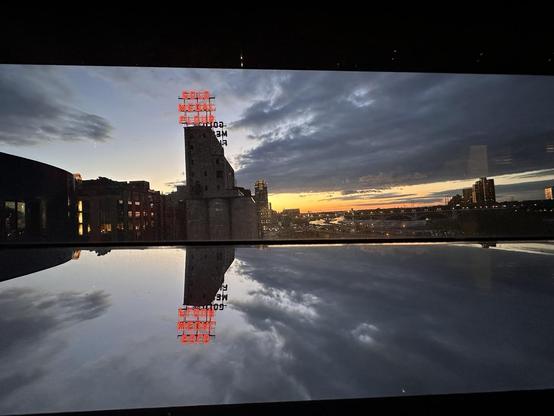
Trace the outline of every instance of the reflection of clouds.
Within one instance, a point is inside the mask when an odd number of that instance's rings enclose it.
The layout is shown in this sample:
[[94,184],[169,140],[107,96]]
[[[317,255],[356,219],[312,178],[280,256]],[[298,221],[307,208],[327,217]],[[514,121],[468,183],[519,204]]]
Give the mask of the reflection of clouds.
[[378,329],[376,326],[364,322],[364,323],[359,324],[356,328],[351,331],[352,335],[359,341],[364,344],[368,344],[369,345],[375,343],[374,337],[374,333],[378,331]]
[[[107,345],[86,344],[86,358],[75,361],[58,332],[33,346],[32,354],[20,353],[20,344],[0,356],[0,362],[19,371],[0,372],[0,412],[79,410],[357,397],[531,388],[552,387],[554,341],[551,334],[554,290],[549,272],[554,267],[554,257],[443,245],[421,246],[369,246],[362,250],[360,246],[252,248],[237,248],[237,258],[224,277],[229,285],[229,307],[221,314],[216,341],[207,345],[191,345],[186,348],[175,342],[175,324],[145,315],[136,320],[135,314],[119,314],[114,306],[102,322],[102,331],[111,335]],[[26,299],[52,313],[37,318],[53,319],[55,329],[68,323],[55,323],[61,316],[71,324],[86,315],[78,313],[76,296],[42,295],[26,289],[19,295],[19,311],[6,316],[25,315]],[[172,310],[179,295],[170,284],[167,294],[151,294],[158,299],[157,308]],[[490,270],[491,290],[476,283],[474,274],[484,258]],[[144,280],[135,279],[137,291],[150,291],[161,282],[149,274]],[[78,297],[92,316],[98,314],[100,299]],[[89,336],[84,326],[73,332],[74,337]],[[139,266],[133,265],[127,272],[133,275]],[[180,268],[175,283],[180,288]]]
[[[550,353],[554,347],[551,337],[545,338],[546,321],[537,328],[533,315],[551,309],[552,289],[547,297],[537,291],[538,284],[520,281],[531,270],[540,270],[537,279],[548,279],[545,273],[548,266],[520,258],[515,262],[512,256],[497,256],[492,251],[435,245],[414,247],[404,246],[312,248],[290,250],[275,248],[261,256],[253,250],[241,250],[236,256],[247,265],[242,271],[263,288],[254,290],[254,295],[262,293],[265,301],[256,296],[234,306],[242,312],[249,323],[260,332],[277,331],[284,342],[282,349],[292,358],[285,364],[287,374],[293,375],[312,398],[400,394],[403,390],[409,393],[439,393],[514,388],[535,388],[551,386],[554,366]],[[287,312],[281,301],[282,293],[312,293],[319,301],[307,306],[298,296],[299,308],[310,308],[318,319],[307,321]],[[489,266],[485,272],[494,283],[494,291],[477,283],[474,278],[481,272],[476,266],[485,261]],[[283,273],[284,269],[293,269],[294,273]]]
[[[56,338],[55,334],[62,329],[80,322],[96,318],[104,313],[110,305],[109,295],[102,291],[96,291],[89,293],[63,292],[56,294],[45,293],[29,288],[10,288],[0,292],[0,334],[4,334],[0,338],[0,399],[7,397],[13,392],[22,387],[35,382],[48,374],[47,366],[55,355],[61,351],[66,345],[66,341]],[[51,342],[45,343],[44,338],[50,338]]]

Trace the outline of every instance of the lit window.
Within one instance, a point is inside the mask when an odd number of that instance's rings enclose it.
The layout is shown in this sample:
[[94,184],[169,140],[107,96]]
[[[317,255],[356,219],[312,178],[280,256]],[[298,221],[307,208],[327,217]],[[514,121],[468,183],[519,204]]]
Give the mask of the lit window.
[[25,228],[25,202],[17,202],[17,229],[20,230],[24,230]]
[[132,211],[128,211],[128,216],[130,219],[133,215]]
[[100,232],[103,233],[108,233],[112,231],[112,225],[110,224],[101,224],[100,228]]
[[138,211],[136,212],[135,213],[135,217],[140,217],[140,212]]
[[78,229],[78,235],[81,236],[83,235],[83,224],[79,224]]
[[81,200],[79,200],[78,203],[78,211],[83,211],[83,204]]
[[82,212],[79,212],[78,215],[78,223],[81,224],[83,223],[83,216]]
[[135,201],[135,205],[139,206],[140,205],[140,201]]

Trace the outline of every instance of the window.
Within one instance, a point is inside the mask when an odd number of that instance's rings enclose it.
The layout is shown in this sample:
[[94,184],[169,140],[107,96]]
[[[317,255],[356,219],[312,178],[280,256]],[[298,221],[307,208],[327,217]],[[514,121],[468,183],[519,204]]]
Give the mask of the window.
[[223,178],[223,171],[221,170],[217,170],[216,173],[216,178]]
[[100,231],[102,234],[109,233],[112,231],[112,224],[108,223],[106,224],[101,224],[100,227]]
[[17,227],[18,231],[22,231],[25,229],[26,223],[26,217],[25,202],[17,202]]

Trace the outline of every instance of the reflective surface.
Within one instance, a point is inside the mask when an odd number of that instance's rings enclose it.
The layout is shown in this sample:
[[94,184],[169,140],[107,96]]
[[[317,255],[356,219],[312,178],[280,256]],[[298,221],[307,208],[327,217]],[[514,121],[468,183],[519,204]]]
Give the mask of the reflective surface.
[[[554,245],[544,242],[493,246],[430,244],[390,245],[116,249],[67,253],[51,252],[58,260],[48,261],[48,251],[3,251],[0,290],[0,413],[17,413],[341,398],[547,388],[554,387]],[[29,263],[37,272],[25,275]]]

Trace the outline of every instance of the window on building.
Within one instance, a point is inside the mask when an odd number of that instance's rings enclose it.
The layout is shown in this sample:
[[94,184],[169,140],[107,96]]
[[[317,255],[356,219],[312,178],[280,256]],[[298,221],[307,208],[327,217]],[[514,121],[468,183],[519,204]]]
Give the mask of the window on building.
[[105,223],[100,225],[100,231],[102,234],[109,233],[112,231],[112,224],[108,223]]
[[221,170],[217,170],[216,173],[216,178],[223,178],[223,171]]
[[26,223],[26,211],[25,206],[26,208],[25,202],[17,202],[17,227],[18,231],[22,231],[25,229]]
[[8,239],[15,238],[17,234],[17,222],[16,201],[6,201],[4,204],[4,223],[6,238]]
[[204,176],[207,177],[207,171],[204,171]]
[[133,217],[133,212],[132,211],[128,211],[128,217],[131,218]]
[[137,218],[140,217],[140,211],[136,211],[135,213],[135,217]]
[[206,192],[208,190],[208,186],[206,184],[205,189]]

